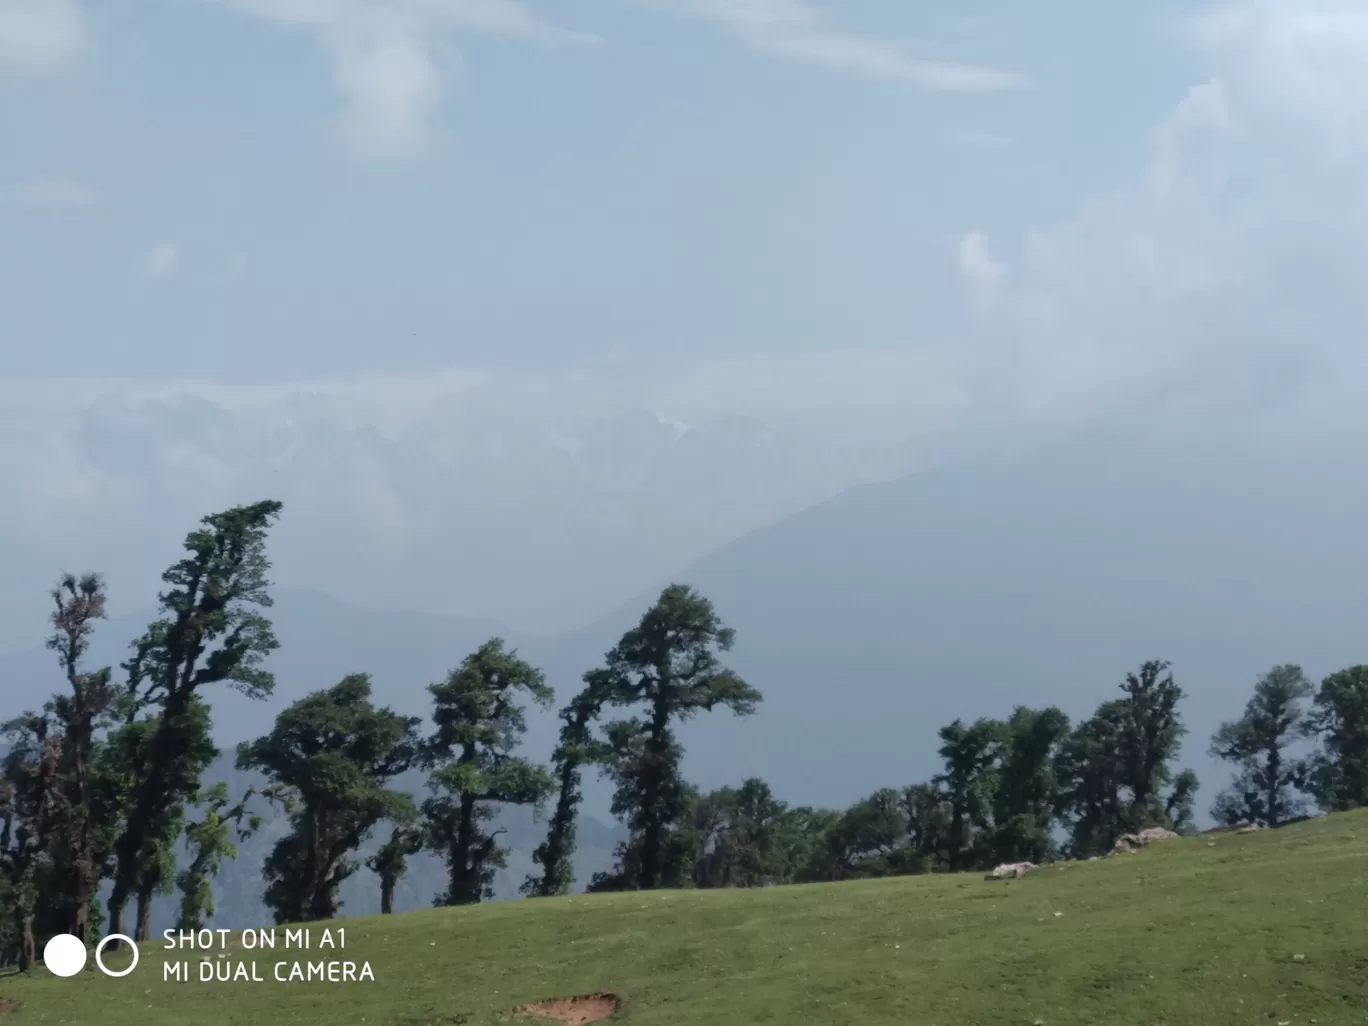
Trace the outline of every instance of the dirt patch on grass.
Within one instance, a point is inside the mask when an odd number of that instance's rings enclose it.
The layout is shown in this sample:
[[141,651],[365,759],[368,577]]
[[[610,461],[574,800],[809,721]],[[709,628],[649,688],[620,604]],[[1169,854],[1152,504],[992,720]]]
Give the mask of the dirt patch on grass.
[[581,1026],[606,1020],[615,1014],[619,1007],[620,1001],[613,994],[596,994],[592,995],[561,998],[521,1006],[515,1010],[518,1015],[569,1026]]
[[20,1002],[4,997],[0,997],[0,1016],[6,1015],[18,1010],[20,1006]]

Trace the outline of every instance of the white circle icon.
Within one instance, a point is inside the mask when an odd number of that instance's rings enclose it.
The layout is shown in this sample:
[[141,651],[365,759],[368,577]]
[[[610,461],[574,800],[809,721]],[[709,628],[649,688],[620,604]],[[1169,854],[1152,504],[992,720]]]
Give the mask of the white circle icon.
[[87,950],[83,942],[76,936],[69,934],[58,934],[51,937],[45,944],[43,955],[44,965],[56,976],[65,978],[75,976],[84,969],[87,959]]
[[[140,955],[139,949],[131,936],[120,934],[112,934],[105,937],[97,944],[94,954],[96,964],[100,970],[108,976],[116,978],[126,976],[136,968]],[[104,965],[101,957],[104,949],[109,943],[116,940],[126,943],[132,951],[132,960],[128,967],[120,971],[112,971]]]

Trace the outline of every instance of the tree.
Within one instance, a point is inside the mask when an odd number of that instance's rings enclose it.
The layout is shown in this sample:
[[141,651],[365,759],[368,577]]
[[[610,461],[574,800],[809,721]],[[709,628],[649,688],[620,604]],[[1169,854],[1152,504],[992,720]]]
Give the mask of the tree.
[[94,779],[99,733],[111,724],[118,696],[108,667],[89,673],[81,667],[97,622],[105,617],[106,594],[102,577],[92,573],[79,577],[64,573],[51,593],[55,608],[50,616],[54,631],[46,646],[57,653],[69,690],[48,702],[47,711],[60,733],[58,816],[53,854],[62,894],[50,896],[61,904],[62,929],[85,941],[90,938],[89,923],[106,849],[114,829],[113,810],[99,801]]
[[183,930],[198,930],[216,911],[212,884],[224,860],[236,858],[238,853],[232,837],[235,830],[239,841],[243,841],[261,826],[261,816],[247,813],[247,804],[253,793],[250,789],[241,801],[229,808],[228,784],[219,781],[198,796],[195,804],[203,809],[202,818],[185,826],[185,842],[191,857],[188,866],[177,875],[176,882],[182,896],[177,926]]
[[907,827],[910,867],[920,873],[948,867],[952,812],[944,794],[935,783],[921,783],[905,787],[900,798]]
[[389,840],[373,855],[366,860],[366,866],[379,877],[381,888],[381,914],[393,913],[393,900],[397,885],[407,871],[407,857],[422,850],[424,837],[422,831],[410,825],[396,824]]
[[1236,764],[1239,773],[1233,786],[1219,797],[1212,815],[1227,822],[1250,822],[1273,828],[1302,812],[1303,806],[1296,793],[1306,786],[1307,767],[1304,761],[1288,757],[1288,747],[1308,734],[1305,701],[1312,696],[1313,686],[1298,665],[1277,665],[1259,678],[1241,719],[1223,723],[1212,737],[1209,750],[1212,757]]
[[55,893],[57,884],[52,873],[51,845],[58,814],[60,739],[47,716],[29,713],[7,723],[2,730],[6,741],[4,785],[0,793],[0,866],[4,875],[18,948],[19,969],[27,972],[37,961],[37,935],[36,922],[40,909],[40,896]]
[[494,816],[496,803],[540,806],[557,786],[546,768],[515,754],[527,729],[521,699],[529,698],[539,706],[548,707],[555,696],[541,672],[519,658],[516,651],[505,651],[503,640],[494,637],[467,658],[444,681],[428,686],[434,701],[435,732],[425,744],[425,763],[433,770],[428,784],[432,795],[422,804],[431,846],[446,858],[450,885],[438,904],[453,905],[472,904],[491,896],[494,872],[506,864],[506,851],[497,843],[503,829],[487,832],[486,825]]
[[1069,734],[1068,716],[1056,708],[1036,710],[1018,706],[1002,730],[1001,761],[993,802],[994,835],[991,844],[997,861],[1044,863],[1058,854],[1053,832],[1059,793],[1056,771],[1059,753]]
[[[147,826],[140,849],[140,858],[128,877],[129,894],[135,901],[135,922],[133,936],[138,940],[148,940],[152,902],[156,896],[172,892],[175,882],[175,851],[185,827],[185,803],[197,796],[199,776],[219,754],[211,739],[210,707],[197,695],[190,696],[179,719],[179,743],[176,758],[167,764],[168,776],[176,780],[184,798],[170,804]],[[150,751],[164,725],[160,713],[129,720],[109,732],[96,767],[102,803],[117,820],[127,816],[145,785]],[[194,780],[196,788],[183,791]]]
[[992,829],[992,802],[998,785],[997,764],[1005,728],[999,721],[980,719],[969,726],[958,719],[938,732],[942,742],[939,753],[945,764],[945,771],[934,778],[934,783],[940,787],[950,811],[948,839],[948,860],[951,871],[962,870],[984,857],[983,846]]
[[1078,725],[1062,745],[1056,765],[1056,775],[1060,789],[1056,808],[1059,817],[1071,819],[1068,853],[1076,859],[1109,852],[1125,830],[1125,766],[1122,753],[1126,718],[1123,701],[1113,700],[1101,704],[1091,718]]
[[1323,750],[1314,765],[1313,790],[1318,803],[1324,811],[1343,811],[1368,806],[1368,666],[1358,665],[1334,673],[1323,679],[1314,701],[1314,708],[1309,721],[1313,731],[1320,736]]
[[416,815],[410,795],[385,787],[389,780],[409,769],[417,755],[419,721],[373,705],[371,680],[366,674],[350,674],[331,688],[305,696],[281,712],[270,734],[238,747],[237,768],[262,771],[275,786],[274,795],[291,809],[292,832],[277,843],[265,864],[266,900],[278,923],[331,919],[339,912],[338,886],[359,867],[347,855],[359,847],[380,820],[407,822]]
[[833,881],[897,874],[908,870],[907,855],[908,822],[901,794],[892,788],[884,788],[859,801],[827,821],[827,827],[821,836],[820,846],[804,875],[807,879]]
[[256,610],[270,606],[266,533],[282,509],[280,502],[266,501],[210,515],[185,539],[186,556],[164,572],[163,580],[170,588],[159,596],[162,614],[134,644],[132,657],[125,663],[131,720],[142,710],[153,708],[153,725],[142,752],[142,768],[114,847],[116,860],[109,906],[111,931],[120,933],[126,901],[146,882],[139,879],[143,867],[156,862],[187,800],[197,792],[203,765],[193,754],[199,738],[195,701],[205,687],[223,681],[256,699],[272,692],[275,680],[261,663],[278,645],[268,620]]
[[1090,719],[1081,724],[1062,745],[1056,767],[1059,784],[1058,813],[1072,818],[1069,852],[1074,858],[1109,852],[1121,834],[1151,826],[1190,830],[1191,809],[1198,782],[1194,773],[1185,770],[1175,776],[1169,764],[1176,755],[1185,730],[1177,707],[1183,695],[1164,661],[1148,661],[1135,673],[1129,673],[1121,686],[1123,697],[1103,703]]
[[1176,755],[1186,731],[1177,708],[1184,694],[1174,680],[1167,661],[1153,660],[1143,664],[1138,673],[1129,673],[1121,687],[1124,697],[1120,706],[1122,716],[1119,753],[1124,771],[1123,783],[1129,792],[1129,802],[1125,810],[1126,825],[1131,829],[1172,824],[1161,791],[1173,781],[1169,764]]
[[720,662],[717,654],[731,649],[736,634],[718,618],[710,601],[685,585],[673,584],[663,590],[658,600],[606,656],[605,666],[586,677],[594,687],[601,688],[608,706],[642,709],[642,716],[617,721],[607,727],[612,755],[609,768],[616,781],[615,814],[625,817],[634,839],[637,867],[631,874],[617,874],[622,887],[653,890],[665,881],[671,836],[684,822],[688,793],[679,774],[682,752],[672,728],[700,712],[724,706],[737,715],[751,715],[763,696]]
[[603,700],[602,691],[591,682],[560,714],[562,725],[558,744],[553,756],[553,768],[559,787],[558,799],[545,840],[534,850],[533,859],[541,868],[540,874],[529,875],[520,890],[527,896],[554,896],[568,893],[573,883],[573,859],[576,842],[576,819],[582,798],[582,769],[584,765],[602,762],[606,755],[603,745],[595,740],[591,726],[600,713]]
[[1200,786],[1198,776],[1192,770],[1183,770],[1174,777],[1169,793],[1164,802],[1164,813],[1171,829],[1180,834],[1189,835],[1196,833],[1194,817],[1195,796]]
[[699,849],[692,861],[694,870],[693,882],[699,887],[761,887],[791,882],[797,868],[794,864],[790,814],[787,805],[776,798],[763,780],[751,777],[738,788],[722,788],[702,797],[695,807],[694,832],[699,841]]

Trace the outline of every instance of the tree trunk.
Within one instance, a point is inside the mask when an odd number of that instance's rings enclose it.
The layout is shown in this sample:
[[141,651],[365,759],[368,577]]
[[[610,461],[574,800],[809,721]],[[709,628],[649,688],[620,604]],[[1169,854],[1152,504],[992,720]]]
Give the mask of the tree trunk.
[[1278,804],[1281,762],[1277,739],[1274,739],[1268,752],[1267,771],[1268,775],[1267,784],[1268,795],[1267,824],[1270,829],[1278,827],[1280,818]]
[[387,874],[381,878],[381,914],[392,914],[393,910],[393,899],[396,883],[395,879],[391,876]]
[[480,866],[474,864],[475,842],[475,798],[470,795],[462,795],[458,824],[453,846],[449,854],[449,902],[454,905],[473,904],[478,903],[479,897],[476,880]]
[[37,962],[36,943],[33,930],[34,914],[29,910],[22,910],[19,916],[21,927],[19,967],[21,972],[30,971]]
[[[123,934],[124,930],[123,924],[125,908],[128,896],[126,888],[121,886],[116,878],[108,904],[109,928],[109,934]],[[117,940],[111,942],[106,948],[112,952],[122,947],[122,942]]]
[[152,900],[152,894],[148,891],[140,891],[137,897],[137,923],[134,938],[137,942],[147,941],[150,937],[150,915]]
[[[73,910],[73,920],[70,932],[84,943],[88,943],[89,907],[90,892],[82,879],[74,894],[75,906]],[[77,871],[84,875],[84,867]]]
[[[647,763],[642,790],[642,802],[643,826],[638,887],[644,891],[658,888],[662,867],[662,851],[665,825],[659,807],[665,769],[663,763],[667,747],[666,731],[668,727],[670,710],[663,697],[656,698],[646,743]],[[660,667],[657,671],[661,689],[668,678],[668,668]]]

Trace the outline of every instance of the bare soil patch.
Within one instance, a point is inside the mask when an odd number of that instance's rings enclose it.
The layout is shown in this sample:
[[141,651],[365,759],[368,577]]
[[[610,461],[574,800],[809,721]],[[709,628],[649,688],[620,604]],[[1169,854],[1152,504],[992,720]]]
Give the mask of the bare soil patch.
[[568,1026],[583,1026],[609,1019],[619,1008],[620,1001],[613,994],[595,994],[591,995],[560,998],[521,1006],[515,1011],[520,1015]]
[[0,1016],[6,1015],[12,1012],[17,1011],[20,1006],[20,1002],[4,997],[0,997]]

